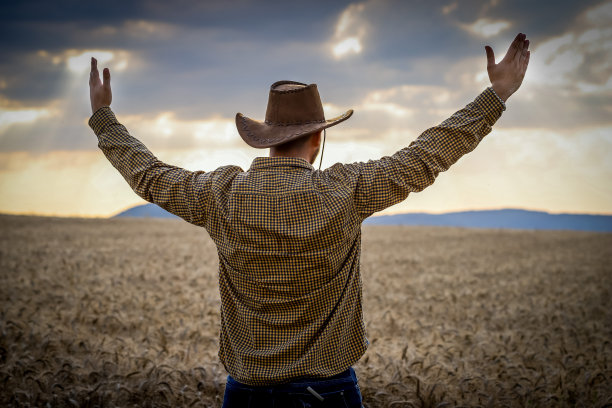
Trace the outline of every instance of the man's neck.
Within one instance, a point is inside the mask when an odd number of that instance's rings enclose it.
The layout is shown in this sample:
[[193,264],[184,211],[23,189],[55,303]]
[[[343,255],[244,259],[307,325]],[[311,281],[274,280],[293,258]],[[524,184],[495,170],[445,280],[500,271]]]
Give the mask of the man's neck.
[[303,152],[281,151],[277,151],[276,149],[272,148],[270,150],[269,157],[286,157],[301,158],[307,161],[312,164],[312,162],[308,156],[308,152]]

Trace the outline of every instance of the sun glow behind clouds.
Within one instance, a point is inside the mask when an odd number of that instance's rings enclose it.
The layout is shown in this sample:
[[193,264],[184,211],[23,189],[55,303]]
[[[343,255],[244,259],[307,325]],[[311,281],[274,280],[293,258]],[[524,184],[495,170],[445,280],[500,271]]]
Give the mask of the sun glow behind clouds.
[[354,37],[349,37],[334,46],[333,50],[335,57],[339,58],[351,52],[356,54],[362,52],[362,47],[360,42],[358,38]]
[[116,52],[101,50],[85,50],[76,55],[69,56],[66,60],[68,69],[75,73],[82,73],[89,70],[91,57],[97,58],[99,69],[101,65],[111,62],[113,63],[112,69],[119,71],[126,70],[128,63],[127,53],[119,51],[120,52]]
[[470,25],[464,25],[463,27],[469,31],[473,33],[486,38],[494,36],[505,30],[511,26],[510,22],[501,20],[495,21],[490,20],[486,18],[478,20]]
[[157,147],[161,146],[183,148],[199,145],[217,148],[226,148],[230,146],[242,146],[243,142],[238,134],[234,120],[229,118],[215,117],[199,120],[186,120],[177,118],[174,112],[165,110],[154,117],[137,115],[133,116],[122,115],[122,119],[134,135],[147,135],[147,139],[142,142],[152,143],[151,147]]
[[365,35],[367,23],[362,19],[362,14],[366,4],[351,4],[341,13],[336,24],[332,50],[334,57],[338,59],[351,54],[359,54],[362,50],[362,40]]
[[5,128],[13,124],[20,123],[24,123],[33,122],[40,118],[44,117],[49,116],[51,112],[47,109],[32,109],[12,110],[8,110],[0,109],[0,129]]

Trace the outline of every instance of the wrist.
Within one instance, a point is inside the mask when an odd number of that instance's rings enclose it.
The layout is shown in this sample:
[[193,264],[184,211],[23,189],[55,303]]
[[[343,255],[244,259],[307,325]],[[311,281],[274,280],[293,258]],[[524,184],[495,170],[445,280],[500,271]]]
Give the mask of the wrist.
[[512,93],[500,86],[495,84],[491,84],[493,85],[491,86],[493,90],[501,100],[505,103],[511,95]]
[[506,104],[504,100],[499,96],[493,87],[489,87],[488,89],[490,89],[500,103],[502,106],[503,104],[503,110],[506,110]]
[[98,104],[96,105],[92,105],[92,114],[93,114],[102,108],[107,107],[111,107],[107,104]]
[[93,115],[101,109],[107,107],[111,108],[110,107],[109,105],[95,105],[97,106],[92,106],[92,115]]

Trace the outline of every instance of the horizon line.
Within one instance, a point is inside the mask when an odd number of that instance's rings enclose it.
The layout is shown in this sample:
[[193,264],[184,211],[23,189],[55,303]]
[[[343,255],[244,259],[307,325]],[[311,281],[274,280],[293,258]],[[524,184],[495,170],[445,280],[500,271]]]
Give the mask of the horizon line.
[[[477,212],[494,211],[513,210],[545,213],[553,215],[580,215],[603,216],[612,216],[612,211],[607,213],[587,212],[552,211],[543,209],[512,207],[490,207],[492,208],[465,209],[461,209],[438,212],[429,212],[420,210],[408,211],[402,211],[386,213],[383,212],[374,214],[367,218],[375,217],[392,216],[407,214],[441,215],[466,212]],[[71,218],[94,219],[110,219],[130,209],[153,203],[145,203],[128,207],[111,215],[93,214],[64,214],[29,212],[24,212],[0,211],[0,216],[8,215],[13,216],[46,217],[49,218]]]

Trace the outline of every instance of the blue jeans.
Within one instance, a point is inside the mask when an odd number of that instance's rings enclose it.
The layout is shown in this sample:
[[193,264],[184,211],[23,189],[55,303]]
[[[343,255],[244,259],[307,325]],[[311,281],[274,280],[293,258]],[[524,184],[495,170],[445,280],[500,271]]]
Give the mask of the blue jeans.
[[269,386],[251,386],[240,383],[230,376],[227,377],[223,408],[313,408],[317,407],[350,408],[362,408],[362,398],[355,372],[352,367],[340,374],[325,378],[307,378],[295,380],[293,382]]

